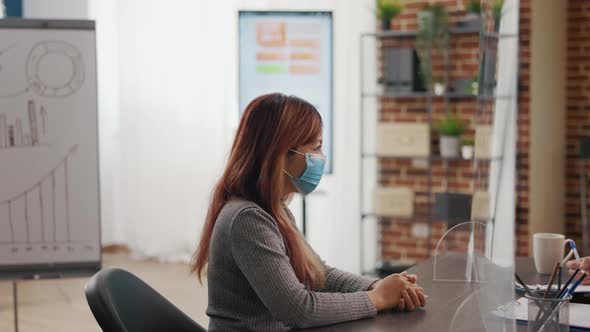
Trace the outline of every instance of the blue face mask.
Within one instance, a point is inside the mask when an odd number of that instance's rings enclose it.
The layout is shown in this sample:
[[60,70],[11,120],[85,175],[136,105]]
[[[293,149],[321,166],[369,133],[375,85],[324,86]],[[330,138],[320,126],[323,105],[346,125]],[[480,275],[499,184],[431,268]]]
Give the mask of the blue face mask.
[[293,183],[297,189],[301,194],[306,195],[310,193],[318,186],[324,171],[325,163],[325,156],[320,154],[305,153],[305,154],[291,149],[290,151],[294,152],[301,155],[305,156],[306,160],[306,168],[301,176],[297,178],[284,171],[284,173],[288,175]]

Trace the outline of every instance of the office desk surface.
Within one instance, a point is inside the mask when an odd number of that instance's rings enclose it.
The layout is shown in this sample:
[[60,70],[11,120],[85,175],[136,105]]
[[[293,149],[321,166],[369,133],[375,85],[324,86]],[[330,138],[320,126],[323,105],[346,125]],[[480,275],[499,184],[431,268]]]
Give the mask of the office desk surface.
[[[449,331],[452,318],[467,297],[482,286],[476,283],[433,283],[432,279],[433,273],[433,263],[432,259],[415,266],[407,271],[419,275],[418,282],[425,290],[429,297],[426,309],[403,313],[391,311],[380,313],[378,317],[312,329],[310,331],[352,331],[363,331],[367,332],[388,331]],[[518,257],[515,262],[517,272],[526,283],[545,283],[550,276],[541,276],[536,274],[532,258]],[[461,319],[461,330],[470,330],[475,331],[482,330],[481,319],[474,319],[469,323],[469,319]],[[463,314],[462,318],[469,317]],[[523,329],[519,326],[518,330]],[[474,325],[469,327],[470,323]]]

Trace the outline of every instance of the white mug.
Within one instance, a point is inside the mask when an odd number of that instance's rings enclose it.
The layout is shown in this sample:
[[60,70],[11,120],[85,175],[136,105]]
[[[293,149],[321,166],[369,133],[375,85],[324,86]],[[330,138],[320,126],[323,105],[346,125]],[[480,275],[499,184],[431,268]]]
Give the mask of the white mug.
[[533,247],[534,261],[537,272],[541,274],[551,274],[555,268],[556,262],[560,262],[564,257],[564,248],[566,243],[573,240],[569,239],[565,239],[565,236],[561,234],[549,233],[536,233],[533,237]]

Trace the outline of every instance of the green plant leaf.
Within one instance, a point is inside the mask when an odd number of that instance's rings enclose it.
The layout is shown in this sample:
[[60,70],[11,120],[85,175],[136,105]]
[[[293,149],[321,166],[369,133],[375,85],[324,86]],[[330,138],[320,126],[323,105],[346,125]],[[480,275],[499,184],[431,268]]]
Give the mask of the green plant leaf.
[[399,15],[403,10],[403,5],[399,1],[393,0],[377,0],[377,13],[378,17],[384,20],[390,20]]
[[435,127],[439,131],[440,135],[447,136],[452,136],[457,137],[462,135],[464,131],[464,124],[456,115],[452,114],[446,114],[441,120],[436,123]]
[[481,14],[481,4],[480,0],[469,0],[466,5],[466,9],[468,12],[473,13],[479,15]]
[[502,0],[494,0],[494,2],[492,4],[492,16],[495,18],[493,19],[498,19],[502,16],[502,12],[504,1]]
[[449,29],[448,16],[445,5],[440,4],[428,4],[417,14],[418,24],[418,28],[416,40],[416,49],[420,59],[420,74],[422,79],[426,86],[430,88],[432,84],[432,72],[430,55],[434,47],[446,55],[449,43]]

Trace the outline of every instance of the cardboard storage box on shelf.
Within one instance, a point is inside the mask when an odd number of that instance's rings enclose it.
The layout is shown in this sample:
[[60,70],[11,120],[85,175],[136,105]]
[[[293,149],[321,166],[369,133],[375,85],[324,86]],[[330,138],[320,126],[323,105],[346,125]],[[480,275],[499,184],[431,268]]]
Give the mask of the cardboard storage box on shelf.
[[414,212],[414,192],[408,188],[402,187],[393,187],[391,188],[379,188],[375,190],[375,213],[379,216],[400,217],[404,217],[408,218],[413,216]]
[[488,159],[492,157],[492,126],[477,126],[475,133],[475,140],[474,155],[476,159]]
[[475,191],[473,195],[472,201],[471,218],[474,221],[488,221],[490,217],[490,199],[488,191]]
[[404,157],[426,157],[430,155],[430,131],[427,124],[415,123],[380,123],[377,127],[377,136],[376,153],[381,156]]

